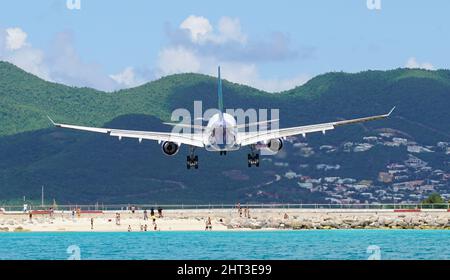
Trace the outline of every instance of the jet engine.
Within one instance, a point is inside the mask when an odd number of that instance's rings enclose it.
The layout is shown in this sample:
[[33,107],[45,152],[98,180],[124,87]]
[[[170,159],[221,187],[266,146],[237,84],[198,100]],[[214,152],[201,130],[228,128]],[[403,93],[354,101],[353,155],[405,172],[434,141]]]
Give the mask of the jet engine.
[[279,152],[282,148],[283,146],[283,140],[281,139],[271,139],[267,144],[267,149],[272,152],[275,153]]
[[179,145],[173,142],[166,141],[162,143],[162,149],[165,155],[172,156],[176,154],[179,150]]

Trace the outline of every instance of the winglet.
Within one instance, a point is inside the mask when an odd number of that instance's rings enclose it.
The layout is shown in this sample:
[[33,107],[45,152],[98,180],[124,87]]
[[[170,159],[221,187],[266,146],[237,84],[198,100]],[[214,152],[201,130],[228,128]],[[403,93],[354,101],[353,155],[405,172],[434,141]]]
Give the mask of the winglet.
[[388,116],[390,116],[394,110],[395,110],[396,106],[394,106],[387,115]]
[[54,126],[58,126],[57,125],[47,114],[47,117],[51,122]]

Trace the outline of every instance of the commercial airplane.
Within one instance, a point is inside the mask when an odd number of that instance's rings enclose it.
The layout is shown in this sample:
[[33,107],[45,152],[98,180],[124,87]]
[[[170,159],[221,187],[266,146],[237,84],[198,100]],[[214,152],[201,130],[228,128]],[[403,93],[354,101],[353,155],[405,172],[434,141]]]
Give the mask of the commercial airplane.
[[[139,143],[143,140],[154,140],[161,144],[163,153],[169,156],[177,154],[182,144],[189,146],[189,154],[187,157],[187,168],[198,168],[198,156],[195,155],[195,148],[203,148],[208,151],[217,152],[221,155],[225,155],[227,151],[234,151],[239,149],[244,146],[250,146],[250,152],[248,155],[248,167],[255,166],[259,167],[259,153],[263,148],[273,153],[277,153],[282,149],[284,140],[289,136],[302,135],[306,138],[306,134],[314,132],[321,132],[325,134],[325,131],[333,129],[338,126],[386,118],[390,116],[395,107],[387,114],[347,120],[279,129],[272,129],[253,132],[239,132],[240,128],[268,123],[273,121],[260,122],[247,124],[243,126],[237,124],[236,119],[231,115],[224,112],[223,102],[222,85],[219,66],[218,71],[218,113],[213,115],[208,121],[207,125],[198,127],[186,125],[195,129],[199,132],[189,133],[140,131],[90,127],[57,123],[48,117],[54,126],[64,128],[108,134],[109,135],[120,139],[124,138],[134,138],[139,139]],[[183,124],[169,124],[177,126]]]

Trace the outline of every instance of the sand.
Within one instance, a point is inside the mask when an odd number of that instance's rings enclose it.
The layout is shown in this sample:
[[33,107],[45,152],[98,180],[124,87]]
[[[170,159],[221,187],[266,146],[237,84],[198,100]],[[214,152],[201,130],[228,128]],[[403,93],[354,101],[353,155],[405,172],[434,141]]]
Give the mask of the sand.
[[[133,213],[129,211],[106,211],[102,213],[84,213],[73,217],[71,212],[55,211],[54,215],[44,214],[34,214],[30,221],[28,213],[12,212],[0,213],[0,231],[7,232],[29,231],[37,232],[112,232],[143,231],[146,224],[148,231],[154,231],[156,226],[157,231],[204,231],[208,217],[211,217],[212,231],[264,230],[313,229],[356,228],[420,228],[429,229],[433,228],[446,229],[450,228],[449,218],[450,214],[447,210],[435,210],[407,213],[395,213],[391,210],[384,211],[364,210],[335,210],[319,209],[315,210],[287,209],[250,209],[250,217],[240,216],[236,209],[209,209],[207,210],[165,210],[161,218],[157,217],[154,224],[149,212],[149,219],[145,221],[143,211],[137,211]],[[121,213],[120,225],[116,225],[116,213]],[[91,226],[91,219],[93,219],[93,230]]]

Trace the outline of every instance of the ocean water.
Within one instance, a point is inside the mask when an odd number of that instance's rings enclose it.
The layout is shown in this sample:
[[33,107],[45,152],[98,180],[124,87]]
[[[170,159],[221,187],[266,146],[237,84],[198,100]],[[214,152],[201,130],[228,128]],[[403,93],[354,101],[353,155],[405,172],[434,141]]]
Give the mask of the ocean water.
[[382,259],[450,259],[450,231],[440,230],[310,230],[306,231],[205,232],[168,232],[80,233],[0,233],[0,259],[28,259],[63,260],[71,258],[80,259],[143,259],[148,260],[175,259],[256,259],[262,260],[271,259],[281,260],[286,259],[340,259],[363,260],[371,258]]

